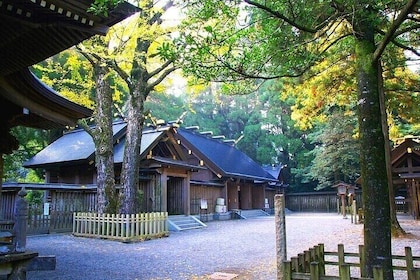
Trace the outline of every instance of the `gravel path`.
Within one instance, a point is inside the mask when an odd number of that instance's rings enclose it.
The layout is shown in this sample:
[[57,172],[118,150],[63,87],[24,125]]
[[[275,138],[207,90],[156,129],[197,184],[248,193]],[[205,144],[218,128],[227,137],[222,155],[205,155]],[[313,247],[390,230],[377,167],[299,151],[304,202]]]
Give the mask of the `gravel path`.
[[[57,260],[56,271],[27,272],[28,280],[37,279],[81,280],[88,279],[108,280],[106,279],[148,280],[173,279],[171,280],[216,279],[209,276],[217,272],[237,274],[235,279],[276,280],[275,231],[274,216],[242,220],[216,221],[209,222],[206,228],[181,232],[171,232],[169,237],[129,244],[106,240],[75,237],[69,234],[54,234],[27,237],[27,249],[37,251],[42,255],[55,255]],[[358,244],[363,244],[363,225],[356,225],[336,214],[299,214],[293,213],[286,216],[287,257],[290,258],[319,243],[325,243],[325,251],[337,251],[337,244],[344,243],[346,252],[358,252]],[[405,230],[410,233],[408,237],[393,239],[393,254],[404,254],[404,246],[411,246],[414,256],[420,256],[420,222],[403,216],[399,221]]]

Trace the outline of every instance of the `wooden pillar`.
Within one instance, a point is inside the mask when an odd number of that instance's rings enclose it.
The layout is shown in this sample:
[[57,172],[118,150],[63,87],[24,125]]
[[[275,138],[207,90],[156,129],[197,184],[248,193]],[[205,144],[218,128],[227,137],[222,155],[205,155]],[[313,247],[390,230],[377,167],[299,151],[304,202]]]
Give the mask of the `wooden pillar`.
[[186,215],[190,215],[191,213],[191,206],[190,208],[191,203],[191,199],[190,180],[190,174],[191,173],[187,172],[187,177],[183,179],[183,192],[184,210],[184,214]]
[[161,187],[161,203],[160,208],[162,212],[168,212],[168,199],[167,180],[168,178],[166,172],[164,172],[160,175]]
[[224,185],[223,192],[222,190],[223,194],[223,197],[224,195],[226,208],[228,210],[230,209],[229,202],[230,198],[228,194],[228,180],[225,180]]
[[275,216],[276,238],[276,244],[277,266],[277,280],[284,280],[284,266],[283,262],[287,260],[286,243],[286,234],[285,211],[285,201],[284,194],[276,194],[274,198]]

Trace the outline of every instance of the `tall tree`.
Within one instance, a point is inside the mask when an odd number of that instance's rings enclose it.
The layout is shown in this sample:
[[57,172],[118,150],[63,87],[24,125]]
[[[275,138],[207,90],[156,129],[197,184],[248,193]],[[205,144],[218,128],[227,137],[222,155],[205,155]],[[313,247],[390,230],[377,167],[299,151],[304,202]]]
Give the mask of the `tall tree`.
[[118,103],[118,98],[113,99],[113,97],[118,90],[112,89],[110,85],[112,78],[107,62],[112,56],[109,51],[109,44],[110,38],[109,35],[105,37],[96,36],[75,48],[63,52],[35,66],[34,68],[43,81],[51,86],[63,95],[79,104],[89,107],[94,107],[94,127],[90,126],[91,120],[80,120],[79,125],[83,127],[92,137],[95,144],[95,163],[97,170],[97,209],[98,213],[116,213],[118,205],[118,198],[116,193],[114,177],[113,142],[112,123],[113,115],[112,110],[114,101]]
[[168,1],[162,6],[158,6],[154,1],[147,0],[143,1],[138,1],[139,6],[142,11],[135,16],[133,23],[133,32],[126,39],[121,33],[120,38],[128,45],[133,46],[132,51],[124,50],[124,56],[114,60],[111,66],[113,70],[117,72],[126,84],[128,89],[128,96],[125,104],[127,127],[121,177],[122,189],[122,200],[120,208],[120,213],[136,213],[138,208],[138,186],[140,158],[140,151],[142,132],[145,119],[144,108],[145,101],[151,92],[166,78],[177,69],[175,62],[176,57],[174,45],[171,42],[171,27],[166,27],[162,25],[162,17],[165,11],[173,6],[173,1]]
[[[237,81],[245,78],[262,79],[299,76],[329,55],[339,60],[354,56],[358,98],[357,106],[361,152],[360,156],[363,198],[365,215],[364,233],[366,265],[362,270],[372,277],[374,265],[383,265],[386,279],[393,279],[391,254],[390,211],[386,170],[384,134],[382,129],[379,96],[381,89],[378,79],[382,74],[380,64],[388,45],[394,45],[411,51],[414,55],[418,55],[416,35],[419,30],[418,23],[418,0],[398,1],[322,1],[313,2],[301,1],[282,2],[276,1],[255,1],[251,0],[237,1],[191,1],[192,12],[196,20],[197,32],[186,34],[186,38],[190,44],[188,51],[188,59],[191,63],[187,70],[203,78],[222,81]],[[332,49],[333,45],[340,47]]]

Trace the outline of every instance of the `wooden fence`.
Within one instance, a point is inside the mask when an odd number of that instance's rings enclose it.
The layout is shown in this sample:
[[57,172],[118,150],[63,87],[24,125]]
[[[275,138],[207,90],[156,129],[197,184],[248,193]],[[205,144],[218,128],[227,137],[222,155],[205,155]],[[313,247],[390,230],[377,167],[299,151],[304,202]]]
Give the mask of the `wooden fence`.
[[78,236],[103,238],[108,239],[119,240],[124,242],[149,239],[168,235],[168,227],[167,223],[168,213],[166,212],[143,213],[139,214],[110,214],[84,213],[76,212],[73,217],[73,235]]
[[[338,197],[336,192],[327,192],[322,192],[298,193],[287,193],[285,196],[286,208],[292,211],[303,212],[337,212],[337,205],[339,197]],[[358,205],[362,205],[361,194],[360,192],[357,192],[354,199],[356,200]]]
[[[68,190],[47,190],[48,198],[47,203],[35,204],[37,203],[29,203],[28,208],[27,233],[28,235],[35,234],[42,234],[54,232],[71,232],[73,227],[73,212],[93,212],[96,208],[96,192],[91,190],[80,191]],[[17,195],[17,190],[10,190],[8,191],[3,191],[0,203],[1,211],[3,217],[0,217],[0,220],[6,221],[14,219],[13,214],[14,205]],[[0,225],[0,229],[7,229],[10,227],[3,221]]]
[[[348,253],[344,252],[344,245],[339,243],[337,252],[332,252],[324,251],[324,244],[319,244],[300,254],[296,257],[292,257],[290,261],[283,262],[284,268],[284,280],[305,279],[342,279],[346,280],[355,279],[365,279],[384,280],[383,271],[381,267],[375,267],[373,271],[373,278],[366,278],[367,273],[364,269],[365,258],[363,253],[364,249],[363,245],[359,245],[359,253]],[[400,274],[396,279],[420,280],[420,268],[416,266],[420,265],[420,256],[412,256],[411,247],[405,247],[405,255],[392,255],[394,276]],[[326,275],[326,266],[333,266],[333,270],[338,271],[338,275]],[[356,268],[358,273],[351,269]],[[357,274],[360,276],[354,275],[350,274]]]

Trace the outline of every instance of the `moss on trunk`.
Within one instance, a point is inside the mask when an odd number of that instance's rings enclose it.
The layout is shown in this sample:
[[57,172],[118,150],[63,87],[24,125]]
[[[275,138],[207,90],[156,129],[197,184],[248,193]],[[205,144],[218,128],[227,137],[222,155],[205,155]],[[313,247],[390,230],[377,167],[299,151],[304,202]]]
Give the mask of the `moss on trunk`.
[[379,265],[383,267],[385,279],[393,279],[392,267],[391,242],[390,207],[385,155],[385,147],[384,136],[381,123],[381,115],[378,82],[378,72],[377,61],[372,61],[373,53],[375,49],[373,35],[368,26],[362,26],[367,29],[359,30],[359,36],[356,41],[356,64],[357,70],[359,123],[360,139],[362,189],[363,205],[365,217],[364,228],[364,240],[366,261],[366,265],[365,269],[371,278],[373,275],[373,267]]

